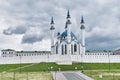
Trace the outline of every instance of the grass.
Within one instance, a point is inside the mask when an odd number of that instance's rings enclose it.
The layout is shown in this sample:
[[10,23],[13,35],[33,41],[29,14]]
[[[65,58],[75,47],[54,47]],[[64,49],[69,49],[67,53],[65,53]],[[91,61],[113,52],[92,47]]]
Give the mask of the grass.
[[[81,69],[86,70],[107,70],[111,69],[112,70],[113,69],[120,70],[120,63],[109,63],[111,64],[107,63],[81,63],[83,64],[79,63],[74,63],[71,65],[58,65],[55,63],[49,63],[41,62],[43,63],[33,64],[32,64],[32,66],[25,67],[25,68],[21,68],[22,73],[23,72],[32,72],[47,71],[52,70],[53,71],[58,71],[58,70],[60,67],[61,71],[66,71],[75,70],[75,67],[77,67],[77,70],[83,70]],[[9,71],[11,69],[15,69],[19,67],[20,67],[20,64],[10,64],[6,65],[0,65],[0,72],[7,71]],[[21,64],[21,66],[23,67],[24,66],[31,65],[31,64]],[[11,72],[16,71],[14,72],[19,72],[20,70],[21,69],[16,69],[18,70],[14,70]],[[51,65],[53,68],[51,69]]]
[[0,80],[53,80],[53,78],[51,74],[47,72],[28,72],[30,73],[22,72],[23,73],[15,72],[16,73],[12,72],[9,72],[5,73],[1,73],[0,76],[1,79]]
[[[84,73],[85,74],[89,76],[90,77],[91,77],[96,80],[120,80],[120,70],[111,71],[99,70],[85,70]],[[102,75],[102,78],[98,77],[101,75]]]
[[[18,67],[20,67],[20,64],[10,64],[0,65],[0,78],[4,78],[1,80],[13,80],[14,76],[14,72],[15,72],[15,76],[16,80],[28,80],[26,79],[27,77],[27,72],[29,76],[28,78],[30,78],[32,80],[37,80],[37,78],[43,78],[40,80],[44,80],[44,78],[50,78],[47,80],[52,80],[52,76],[51,76],[49,71],[58,71],[59,67],[61,70],[62,71],[66,71],[75,70],[75,67],[77,67],[77,70],[84,70],[84,73],[89,76],[95,79],[96,80],[100,80],[99,77],[99,75],[103,75],[103,76],[102,80],[120,80],[120,63],[109,63],[111,64],[107,63],[74,63],[71,65],[58,65],[55,63],[49,63],[41,62],[43,63],[31,64],[33,63],[29,64],[21,64],[21,69]],[[43,76],[46,75],[50,75],[46,77]],[[20,69],[21,71],[21,72],[19,75]],[[52,67],[54,68],[51,68]],[[45,75],[42,75],[43,74]]]

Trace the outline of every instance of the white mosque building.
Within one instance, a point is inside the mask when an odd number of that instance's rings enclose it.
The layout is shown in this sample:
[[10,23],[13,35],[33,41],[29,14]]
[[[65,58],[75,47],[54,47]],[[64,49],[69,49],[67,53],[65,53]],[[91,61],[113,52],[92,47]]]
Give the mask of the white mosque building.
[[65,30],[62,33],[58,32],[57,36],[57,40],[55,44],[54,40],[54,32],[55,30],[53,17],[52,17],[50,25],[51,37],[51,51],[16,51],[12,49],[7,49],[1,50],[0,64],[17,64],[21,62],[22,63],[31,63],[48,62],[56,62],[58,64],[72,64],[74,62],[84,62],[95,63],[93,62],[101,63],[116,62],[114,63],[120,62],[120,50],[114,51],[116,52],[100,51],[86,52],[85,37],[85,28],[83,16],[81,17],[81,21],[78,30],[80,31],[81,35],[80,37],[76,37],[74,33],[73,33],[71,29],[72,25],[70,14],[68,9],[66,20]]
[[81,26],[78,30],[82,31],[81,32],[81,40],[82,40],[80,44],[80,38],[77,38],[73,32],[71,30],[72,25],[70,24],[72,24],[70,14],[68,9],[67,17],[66,18],[65,29],[63,33],[62,31],[61,35],[59,31],[57,35],[57,40],[55,44],[54,43],[54,30],[55,30],[53,18],[51,20],[51,29],[50,27],[51,33],[51,53],[54,54],[67,55],[67,54],[71,55],[80,54],[85,54],[85,29],[83,17],[82,16],[81,22]]

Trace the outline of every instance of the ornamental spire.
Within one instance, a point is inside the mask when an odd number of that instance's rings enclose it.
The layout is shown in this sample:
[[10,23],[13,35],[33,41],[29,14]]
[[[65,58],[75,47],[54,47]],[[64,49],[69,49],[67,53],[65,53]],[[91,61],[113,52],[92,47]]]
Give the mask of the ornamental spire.
[[71,19],[70,14],[68,9],[67,15],[66,19],[67,17],[67,21],[66,24],[71,24],[70,17]]
[[80,21],[81,25],[80,29],[85,29],[83,16],[81,18],[81,23]]
[[54,21],[52,16],[51,20],[51,24],[54,24]]
[[70,14],[68,9],[67,16],[67,18],[70,18]]
[[54,26],[54,21],[52,16],[51,18],[51,24],[50,22],[51,25],[50,30],[54,30],[55,29]]
[[85,23],[84,22],[83,15],[81,18],[81,24]]

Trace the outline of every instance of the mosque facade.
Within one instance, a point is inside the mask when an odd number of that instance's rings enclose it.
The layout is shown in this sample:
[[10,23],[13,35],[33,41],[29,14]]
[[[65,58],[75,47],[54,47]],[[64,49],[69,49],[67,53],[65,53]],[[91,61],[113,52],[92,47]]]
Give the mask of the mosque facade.
[[51,20],[51,28],[50,26],[51,34],[51,53],[53,54],[68,55],[83,54],[85,54],[85,29],[83,16],[82,16],[80,24],[80,27],[76,30],[78,30],[82,33],[80,35],[82,36],[79,38],[77,38],[75,34],[72,32],[71,27],[74,27],[72,26],[71,17],[68,9],[66,20],[65,27],[65,29],[62,33],[58,32],[57,36],[57,40],[55,44],[54,39],[54,32],[55,30],[53,18]]

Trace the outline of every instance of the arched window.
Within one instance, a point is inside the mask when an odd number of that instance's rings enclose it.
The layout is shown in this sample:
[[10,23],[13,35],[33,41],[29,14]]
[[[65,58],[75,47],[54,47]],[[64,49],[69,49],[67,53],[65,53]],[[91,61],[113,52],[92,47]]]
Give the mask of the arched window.
[[58,47],[56,45],[56,54],[58,54]]
[[62,50],[61,48],[62,52],[62,56],[64,53],[64,48],[62,44]]
[[67,54],[67,45],[65,43],[65,54]]
[[77,52],[77,45],[75,43],[74,48],[74,52]]
[[73,45],[71,43],[71,53],[73,56]]

